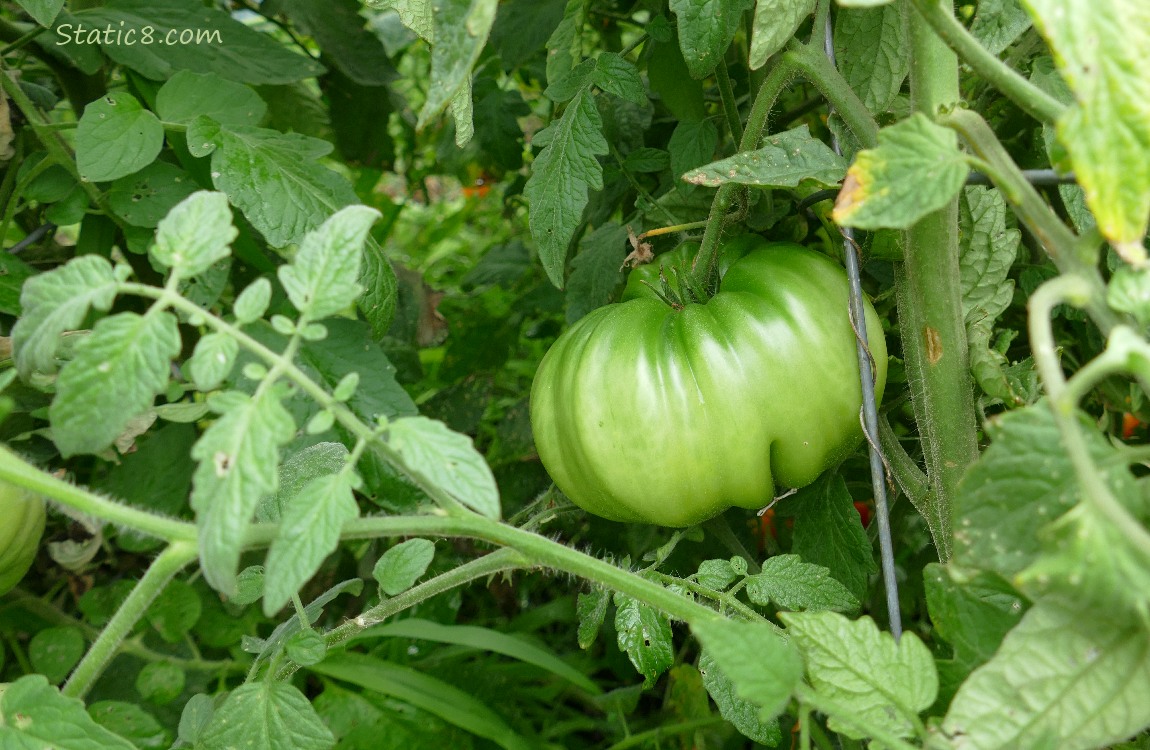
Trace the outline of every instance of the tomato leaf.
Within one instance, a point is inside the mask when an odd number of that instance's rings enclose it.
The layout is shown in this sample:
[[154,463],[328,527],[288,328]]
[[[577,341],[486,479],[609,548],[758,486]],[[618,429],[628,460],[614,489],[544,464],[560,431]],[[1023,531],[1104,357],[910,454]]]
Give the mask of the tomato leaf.
[[565,295],[566,305],[566,317],[568,324],[573,323],[592,310],[608,303],[614,290],[619,286],[623,279],[621,268],[626,252],[627,230],[615,223],[608,223],[584,237],[580,244],[580,252],[572,261],[572,270]]
[[332,150],[331,143],[302,135],[243,125],[222,125],[206,117],[199,117],[188,125],[186,138],[193,155],[201,156],[211,153],[212,180],[215,187],[228,195],[229,199],[275,248],[299,241],[338,209],[359,202],[353,189],[344,177],[317,162]]
[[609,592],[604,588],[593,587],[590,591],[580,593],[577,599],[577,613],[579,621],[577,633],[577,641],[580,648],[585,650],[590,648],[596,640],[605,621],[605,617],[611,597]]
[[862,229],[909,228],[924,216],[943,207],[962,189],[970,170],[958,145],[955,131],[934,124],[923,114],[917,113],[905,120],[879,131],[877,148],[860,151],[850,169],[835,204],[833,217],[837,223]]
[[88,104],[76,127],[76,149],[77,167],[83,179],[92,182],[110,181],[138,171],[155,160],[163,146],[164,134],[160,121],[151,111],[144,109],[132,95],[125,92],[112,92]]
[[738,27],[742,12],[750,8],[754,0],[670,0],[670,9],[676,16],[680,46],[691,77],[699,80],[711,73],[722,60],[723,55],[730,44]]
[[1038,602],[1006,637],[994,658],[974,672],[956,694],[941,729],[950,736],[962,734],[963,746],[977,750],[1051,746],[1068,747],[1104,747],[1136,733],[1150,725],[1150,656],[1144,621],[1110,614],[1105,617],[1084,617],[1081,607],[1064,608],[1049,602]]
[[674,661],[672,634],[668,618],[653,607],[617,593],[615,599],[617,609],[614,623],[616,629],[619,648],[626,653],[638,672],[644,676],[644,689],[653,686],[657,677],[671,667]]
[[390,423],[387,435],[388,445],[399,454],[405,468],[415,476],[446,491],[458,501],[489,518],[498,518],[500,514],[499,494],[491,470],[468,436],[450,430],[441,422],[423,417],[403,417]]
[[363,245],[371,226],[381,215],[377,210],[363,206],[349,206],[332,215],[321,226],[305,235],[299,249],[291,263],[280,267],[278,275],[290,300],[301,313],[313,320],[328,317],[347,308],[364,290],[358,283]]
[[27,378],[34,371],[55,372],[54,358],[60,344],[60,335],[81,325],[91,309],[106,311],[110,308],[116,296],[117,284],[113,267],[105,258],[94,255],[83,255],[60,267],[28,279],[23,286],[20,299],[23,314],[11,330],[16,364],[22,377]]
[[423,576],[435,555],[434,543],[427,539],[418,538],[405,541],[387,550],[377,561],[373,569],[373,576],[387,596],[395,596],[411,588],[419,578]]
[[[890,633],[880,632],[872,619],[864,617],[852,622],[842,615],[831,612],[812,613],[779,613],[788,633],[803,655],[812,686],[854,716],[901,737],[910,736],[914,728],[911,718],[931,706],[937,694],[938,678],[932,654],[914,633],[904,632],[897,645]],[[828,724],[834,730],[856,739],[864,736],[853,726],[832,714]]]
[[784,501],[780,510],[795,515],[792,551],[807,563],[824,567],[857,599],[861,601],[866,594],[870,573],[878,572],[871,546],[843,479],[836,474],[826,475],[802,490],[795,498]]
[[603,189],[602,168],[596,156],[608,154],[608,144],[602,133],[602,120],[589,89],[584,87],[567,106],[561,118],[546,129],[546,145],[536,157],[523,192],[530,203],[530,224],[531,232],[539,247],[540,258],[552,283],[559,288],[564,287],[564,269],[568,249],[588,201],[587,191]]
[[857,611],[860,601],[841,583],[830,576],[830,571],[824,567],[803,562],[797,554],[775,555],[764,562],[761,573],[747,577],[747,594],[751,601],[762,606],[774,603],[778,608],[786,610],[829,610],[846,612]]
[[309,57],[292,51],[267,34],[260,33],[222,11],[178,0],[110,0],[105,6],[76,13],[74,18],[86,28],[110,29],[114,32],[100,39],[100,49],[113,60],[153,80],[166,80],[178,70],[192,70],[202,73],[214,73],[229,80],[254,84],[286,84],[317,76],[324,72],[324,67]]
[[700,657],[699,668],[706,691],[716,703],[722,717],[729,722],[743,735],[767,747],[777,747],[781,741],[781,731],[777,717],[763,721],[756,705],[739,696],[734,684],[719,667],[710,651],[704,650]]
[[90,750],[96,747],[109,750],[133,750],[136,745],[97,724],[88,713],[79,699],[63,696],[57,688],[50,685],[44,675],[35,674],[22,677],[6,687],[0,695],[0,746],[16,748],[33,748],[50,747],[62,750]]
[[312,704],[298,689],[289,683],[269,680],[244,684],[232,691],[212,715],[211,720],[198,736],[196,746],[205,750],[222,750],[239,747],[290,747],[300,750],[328,750],[335,744],[335,738],[323,723]]
[[433,28],[430,84],[416,127],[421,130],[451,104],[456,122],[456,144],[463,147],[471,137],[461,138],[459,133],[471,130],[471,79],[472,71],[485,45],[496,14],[497,0],[444,0],[435,5],[432,17]]
[[192,507],[197,513],[197,524],[200,531],[201,561],[205,577],[213,588],[228,596],[235,591],[235,575],[245,534],[260,497],[276,490],[279,447],[291,440],[295,430],[294,420],[281,404],[277,389],[260,390],[254,398],[234,391],[213,395],[208,403],[222,415],[207,428],[192,450],[192,455],[199,463],[193,479]]
[[226,196],[222,193],[199,191],[173,208],[157,227],[156,240],[150,251],[152,259],[185,279],[205,272],[210,266],[230,255],[230,244],[238,234],[238,230],[233,226]]
[[767,61],[770,56],[781,50],[802,23],[815,9],[816,0],[758,0],[755,7],[749,58],[749,66],[754,70],[761,68]]
[[764,146],[755,150],[741,152],[733,156],[687,172],[682,179],[689,183],[714,187],[728,183],[747,185],[759,187],[792,188],[807,180],[829,187],[839,185],[846,171],[846,162],[825,144],[809,135],[808,125],[804,124],[791,130],[766,137]]
[[[754,706],[760,722],[772,719],[783,711],[802,676],[802,663],[798,651],[781,637],[777,629],[765,623],[753,623],[722,619],[692,622],[691,630],[726,678],[717,680],[719,685],[725,685],[727,679],[733,686],[736,696]],[[703,677],[709,678],[706,669]]]
[[315,573],[325,558],[338,547],[341,529],[345,522],[358,517],[358,509],[352,490],[352,479],[350,473],[342,472],[314,478],[284,505],[278,532],[269,549],[265,566],[264,613],[270,617],[280,610],[290,599]]
[[1058,138],[1069,154],[1078,183],[1084,188],[1087,202],[1104,236],[1129,260],[1146,259],[1146,252],[1142,244],[1150,215],[1150,4],[1136,0],[1024,0],[1036,26],[1053,50],[1057,67],[1077,100],[1057,122]]
[[57,381],[57,396],[48,410],[54,439],[63,456],[102,451],[110,446],[125,430],[132,419],[144,413],[152,406],[155,396],[164,390],[169,380],[171,360],[180,353],[181,343],[176,318],[168,312],[150,312],[144,316],[126,312],[99,321],[92,333],[77,345],[75,358],[63,368]]
[[898,95],[909,72],[911,50],[908,29],[903,17],[903,9],[896,3],[879,8],[859,9],[842,9],[835,14],[834,41],[837,67],[853,90],[857,93],[870,112],[879,113],[886,111]]

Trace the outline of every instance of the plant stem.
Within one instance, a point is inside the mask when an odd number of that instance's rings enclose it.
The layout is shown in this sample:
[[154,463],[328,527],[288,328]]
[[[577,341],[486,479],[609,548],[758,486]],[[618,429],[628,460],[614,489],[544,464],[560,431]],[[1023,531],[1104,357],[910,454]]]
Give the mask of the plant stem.
[[194,524],[165,517],[125,505],[99,496],[89,491],[58,478],[32,465],[4,446],[0,446],[0,479],[29,490],[80,511],[108,522],[129,527],[140,532],[171,542],[193,542],[197,538]]
[[[388,598],[354,618],[323,634],[328,648],[344,643],[363,631],[399,613],[433,597],[477,579],[503,572],[512,571],[530,567],[529,561],[515,549],[504,548],[468,562],[440,575],[434,577],[394,597]],[[280,668],[276,674],[276,680],[285,680],[300,668],[297,664],[289,662]]]
[[979,75],[1034,118],[1042,122],[1055,122],[1067,108],[1061,103],[1025,79],[982,46],[978,41],[952,14],[952,0],[909,0],[917,12],[915,21],[925,23]]
[[[1047,393],[1067,453],[1071,460],[1081,492],[1082,502],[1089,503],[1109,521],[1143,557],[1150,558],[1150,535],[1140,522],[1118,501],[1103,478],[1102,472],[1091,456],[1078,420],[1077,397],[1083,390],[1081,384],[1071,388],[1062,371],[1051,323],[1051,315],[1054,308],[1064,302],[1082,308],[1093,292],[1090,283],[1077,275],[1065,275],[1045,282],[1032,294],[1028,304],[1029,319],[1028,324],[1033,355]],[[1131,332],[1127,340],[1136,339],[1150,356],[1150,350],[1136,333]],[[1094,369],[1083,368],[1079,374],[1086,373],[1088,379],[1093,377]],[[1122,360],[1129,360],[1130,354],[1129,350],[1120,355]],[[1108,364],[1099,364],[1098,368],[1109,368]],[[1110,353],[1110,346],[1101,358]]]
[[67,697],[83,698],[118,651],[121,644],[170,580],[185,566],[197,558],[198,546],[195,542],[176,541],[169,545],[155,560],[105,627],[71,675],[61,691]]
[[[976,421],[960,283],[958,233],[958,196],[944,207],[922,219],[907,232],[904,262],[897,266],[898,311],[905,360],[915,416],[922,440],[930,492],[923,514],[929,526],[941,562],[950,557],[952,503],[959,479],[978,456]],[[912,62],[910,71],[912,106],[934,119],[940,109],[951,106],[959,99],[957,59],[918,15],[911,19]]]
[[725,64],[721,61],[716,69],[718,82],[724,111],[734,144],[741,144],[743,133],[741,122],[730,76]]
[[[528,565],[546,567],[573,575],[623,593],[657,608],[674,618],[688,623],[716,619],[721,616],[711,608],[675,593],[654,582],[546,537],[468,512],[463,515],[388,516],[361,518],[344,524],[341,537],[347,539],[395,536],[456,537],[479,539],[517,550],[526,558]],[[248,547],[268,546],[278,532],[276,524],[257,524],[250,527],[244,545]]]
[[658,747],[658,741],[700,730],[724,725],[727,721],[720,716],[712,716],[705,718],[684,721],[677,723],[663,725],[653,729],[637,733],[608,747],[607,750],[625,750],[631,748],[645,746],[653,742]]

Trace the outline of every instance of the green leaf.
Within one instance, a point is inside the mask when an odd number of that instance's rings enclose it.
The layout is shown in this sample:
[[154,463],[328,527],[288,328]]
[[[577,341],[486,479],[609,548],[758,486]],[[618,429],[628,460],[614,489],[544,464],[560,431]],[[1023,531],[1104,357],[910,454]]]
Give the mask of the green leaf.
[[580,648],[585,650],[590,648],[594,643],[605,621],[605,617],[610,599],[610,594],[606,589],[594,587],[589,591],[580,593],[577,598],[577,613],[579,622],[577,632],[577,641]]
[[0,746],[20,750],[134,750],[134,744],[98,725],[89,715],[79,699],[64,696],[40,674],[23,676],[7,686],[0,694]]
[[471,439],[465,435],[451,431],[441,422],[417,416],[400,418],[390,423],[387,435],[388,445],[399,454],[407,471],[424,481],[445,491],[460,502],[487,517],[497,519],[500,515],[499,493],[492,473],[482,456],[474,447]]
[[149,607],[146,614],[147,621],[167,643],[185,643],[189,633],[194,629],[202,614],[203,604],[195,588],[181,580],[175,580],[168,583],[164,590]]
[[419,578],[423,576],[434,557],[435,552],[434,543],[427,539],[418,538],[405,541],[387,550],[377,561],[373,570],[373,576],[387,596],[395,596],[411,588]]
[[614,622],[619,649],[626,653],[637,671],[644,676],[644,688],[652,687],[659,675],[671,667],[674,661],[672,634],[668,618],[653,607],[617,593],[615,599],[617,608]]
[[425,41],[432,42],[434,33],[434,21],[433,8],[431,0],[366,0],[366,4],[376,9],[396,11],[404,25]]
[[138,171],[155,160],[163,146],[164,138],[163,126],[153,113],[144,109],[133,96],[125,92],[112,92],[92,102],[86,106],[76,128],[76,150],[77,166],[83,179],[94,182],[110,181]]
[[[837,67],[853,90],[857,93],[870,112],[881,113],[889,108],[900,91],[909,71],[911,52],[909,30],[904,22],[903,8],[895,3],[880,8],[858,9],[842,9],[835,14],[834,41]],[[984,4],[979,4],[980,13]]]
[[[1115,524],[1114,520],[1093,502],[1085,500],[1040,533],[1045,553],[1015,578],[1015,585],[1032,600],[1057,600],[1069,605],[1107,612],[1118,619],[1146,619],[1150,612],[1150,552]],[[1136,495],[1124,499],[1127,506],[1143,501],[1144,495],[1132,482],[1125,482],[1125,491]]]
[[387,335],[394,318],[397,305],[398,283],[394,269],[380,246],[373,238],[369,237],[364,249],[361,285],[367,290],[359,297],[358,306],[364,317],[370,325],[375,340],[381,340]]
[[171,361],[181,351],[181,341],[175,317],[168,312],[150,312],[144,316],[126,312],[98,321],[92,334],[77,344],[75,358],[63,368],[57,381],[57,394],[49,409],[54,441],[64,457],[82,453],[97,453],[109,447],[125,430],[131,421],[152,406],[156,395],[164,391],[169,379]]
[[824,567],[857,599],[863,601],[866,594],[869,576],[878,570],[868,538],[843,479],[838,474],[827,474],[808,487],[801,490],[796,497],[785,501],[779,509],[780,515],[795,515],[792,552],[808,563]]
[[770,56],[781,50],[790,39],[803,21],[814,11],[816,0],[757,0],[752,28],[749,64],[752,70],[757,70],[765,64]]
[[266,312],[271,300],[272,288],[267,278],[260,277],[248,285],[236,298],[233,309],[238,323],[243,324],[251,323],[261,318]]
[[941,729],[949,736],[961,737],[961,747],[973,750],[1003,750],[1028,747],[1086,748],[1105,747],[1150,726],[1150,644],[1143,621],[1113,616],[1084,616],[1082,607],[1064,608],[1041,601],[1028,611],[1018,626],[1008,634],[994,658],[971,675],[955,696]]
[[[743,622],[718,618],[691,623],[691,630],[727,680],[733,685],[736,696],[757,708],[759,722],[774,718],[783,711],[802,676],[802,662],[796,649],[781,637],[777,629],[765,623]],[[703,678],[709,678],[706,669]]]
[[[496,14],[497,0],[443,0],[434,7],[432,18],[433,25],[431,79],[416,127],[421,129],[438,116],[452,103],[453,108],[465,107],[466,113],[463,117],[469,125],[471,109],[470,82],[473,69],[485,45]],[[456,109],[457,145],[465,145],[469,137],[461,143],[458,133],[462,113]],[[453,103],[460,96],[465,96],[465,102]]]
[[216,590],[226,595],[234,593],[236,571],[247,528],[260,497],[274,491],[277,485],[278,449],[294,436],[295,424],[290,414],[286,412],[275,389],[259,390],[254,398],[238,392],[217,393],[208,402],[222,415],[207,428],[193,448],[192,456],[199,464],[193,479],[192,507],[197,513],[202,568],[206,579]]
[[358,202],[351,186],[345,178],[316,161],[331,152],[332,144],[306,136],[247,126],[222,126],[202,116],[188,125],[187,136],[189,145],[202,143],[212,145],[197,156],[210,152],[213,184],[228,195],[229,199],[273,246],[280,247],[300,241],[307,232],[317,227],[338,209]]
[[859,151],[836,201],[833,217],[837,223],[863,229],[908,228],[924,216],[942,207],[959,193],[970,170],[957,145],[957,135],[954,131],[934,124],[923,113],[916,113],[909,118],[879,131],[877,148]]
[[952,569],[933,562],[926,567],[923,574],[927,607],[936,633],[954,647],[954,659],[969,670],[989,660],[998,649],[1004,637],[1020,620],[1024,612],[1023,601],[1015,592],[994,576],[984,575],[968,579],[959,578]]
[[530,226],[532,235],[538,244],[540,258],[552,283],[561,289],[564,284],[564,267],[568,249],[581,220],[588,198],[588,190],[602,190],[602,168],[596,156],[608,154],[610,148],[602,133],[602,120],[589,89],[585,88],[568,104],[560,120],[547,128],[547,144],[536,157],[523,192],[530,203]]
[[980,0],[971,27],[971,32],[982,45],[995,56],[999,55],[1022,36],[1031,26],[1030,19],[1018,0]]
[[290,264],[280,266],[278,275],[290,300],[301,313],[313,320],[328,317],[347,308],[364,291],[358,282],[364,243],[372,224],[380,217],[380,212],[365,206],[349,206],[332,215],[321,226],[304,236],[300,248]]
[[[932,654],[914,633],[904,632],[897,645],[890,633],[882,633],[868,616],[852,622],[836,612],[780,613],[789,635],[802,652],[812,686],[854,717],[901,737],[910,736],[914,730],[912,718],[933,704],[938,691],[938,679]],[[858,739],[863,737],[855,728],[832,714],[828,725],[834,730]]]
[[349,452],[346,446],[337,442],[320,442],[306,447],[292,454],[283,460],[279,467],[277,489],[275,494],[262,498],[256,512],[257,520],[263,522],[280,522],[284,515],[284,509],[314,480],[337,473],[344,468]]
[[384,637],[394,637],[427,640],[472,648],[483,652],[498,653],[537,667],[568,681],[593,695],[600,695],[602,691],[595,682],[570,665],[550,650],[515,635],[507,634],[489,628],[463,625],[447,625],[417,618],[409,618],[374,626],[354,636],[354,640]]
[[395,698],[439,717],[452,724],[480,737],[487,738],[506,750],[529,750],[533,746],[509,726],[499,714],[471,695],[443,681],[418,671],[360,654],[339,653],[330,655],[325,661],[309,668],[313,672],[357,685],[368,690]]
[[1058,69],[1074,94],[1076,102],[1057,122],[1057,133],[1070,158],[1079,185],[1085,190],[1086,200],[1102,232],[1127,260],[1145,260],[1147,254],[1142,244],[1150,217],[1150,5],[1140,0],[1022,0],[1054,53]]
[[231,81],[213,73],[198,73],[188,70],[180,70],[164,83],[156,95],[156,112],[162,120],[167,122],[187,124],[202,115],[224,125],[257,125],[267,112],[267,105],[255,90],[245,85]]
[[[647,76],[651,90],[680,122],[676,130],[686,125],[698,125],[709,122],[706,118],[707,112],[702,82],[691,78],[672,27],[665,23],[673,37],[665,41],[654,41],[654,36],[645,46],[650,48],[647,64]],[[696,166],[711,160],[712,148],[702,160],[690,166]],[[673,160],[676,150],[669,145]]]
[[284,682],[264,680],[244,684],[232,691],[215,710],[208,725],[199,733],[196,744],[197,750],[230,750],[241,747],[260,748],[292,748],[296,750],[329,750],[335,745],[335,738],[323,723],[308,699],[294,686]]
[[803,562],[797,554],[775,555],[764,562],[761,573],[747,577],[747,594],[753,603],[765,606],[772,602],[782,610],[830,610],[844,612],[858,611],[860,601],[839,582],[830,576],[830,571],[824,567]]
[[737,692],[734,684],[721,670],[709,651],[705,651],[700,655],[699,668],[705,689],[718,706],[721,716],[735,727],[743,735],[763,745],[775,748],[781,741],[781,732],[777,718],[763,720],[756,705],[740,697]]
[[561,21],[549,38],[546,44],[547,53],[546,70],[546,78],[549,83],[554,83],[567,75],[581,58],[582,34],[586,13],[586,0],[567,0]]
[[181,201],[195,192],[196,186],[194,179],[182,169],[165,161],[155,161],[137,172],[114,181],[107,192],[108,203],[114,212],[132,226],[154,228]]
[[804,124],[791,130],[766,137],[764,147],[751,151],[746,151],[683,174],[683,180],[689,183],[714,187],[728,183],[777,188],[794,188],[807,179],[824,186],[837,186],[846,173],[846,162],[825,144],[809,135],[808,125]]
[[20,299],[23,315],[16,322],[12,330],[15,360],[22,377],[28,378],[34,370],[49,373],[55,371],[54,358],[60,343],[60,335],[81,325],[91,309],[107,311],[116,297],[117,283],[113,267],[105,258],[93,255],[85,255],[73,259],[63,266],[30,278],[23,286]]
[[345,471],[320,477],[309,482],[284,506],[278,532],[269,549],[265,566],[264,614],[270,617],[280,610],[315,573],[324,559],[338,547],[342,527],[344,523],[358,517],[358,508],[353,494],[350,474]]
[[46,627],[35,633],[30,640],[27,653],[32,669],[44,675],[53,682],[62,682],[80,661],[85,652],[85,641],[83,633],[76,627],[70,626]]
[[22,7],[34,20],[42,26],[50,28],[67,0],[17,0],[18,5]]
[[698,80],[710,74],[721,61],[723,55],[734,37],[742,12],[750,8],[753,0],[670,0],[670,9],[676,16],[679,41],[683,56],[692,77]]
[[730,561],[721,559],[704,560],[700,565],[695,579],[702,585],[715,590],[723,591],[737,580],[740,576]]
[[230,256],[230,245],[239,233],[233,225],[226,195],[216,192],[198,191],[175,207],[158,225],[155,242],[149,252],[157,263],[184,278],[200,275],[218,261]]
[[567,323],[570,325],[592,310],[608,303],[613,292],[623,280],[622,265],[626,254],[627,230],[616,223],[609,223],[584,237],[580,244],[580,251],[572,261],[572,270],[565,295]]
[[1015,259],[1021,236],[1019,230],[1006,228],[1007,207],[999,191],[981,187],[967,187],[961,195],[959,220],[961,285],[972,369],[983,391],[1010,404],[1022,403],[1023,396],[1015,392],[1004,370],[1009,364],[1004,355],[991,348],[995,320],[1013,301],[1014,280],[1007,278]]
[[187,364],[187,369],[192,381],[198,390],[207,391],[217,388],[230,374],[234,366],[239,350],[239,345],[230,334],[213,332],[204,335],[197,342],[192,356]]
[[[1072,508],[1078,502],[1080,487],[1048,404],[1042,403],[1008,412],[986,425],[991,445],[961,481],[955,501],[954,561],[963,567],[995,571],[1009,580],[1033,562],[1042,550],[1039,531]],[[1110,486],[1122,497],[1130,493],[1122,489],[1134,481],[1125,460],[1094,427],[1082,419],[1082,429],[1090,454]]]
[[365,27],[364,18],[359,14],[360,3],[353,0],[279,0],[277,7],[291,19],[295,25],[311,36],[323,51],[326,61],[357,84],[364,86],[384,86],[395,77],[396,72],[379,38]]
[[591,81],[603,91],[644,106],[647,102],[645,87],[637,69],[632,63],[615,52],[603,52],[595,60]]
[[75,20],[88,32],[110,28],[115,33],[99,39],[102,50],[113,60],[154,80],[166,80],[179,70],[191,70],[202,73],[214,73],[229,80],[254,84],[285,84],[323,74],[325,68],[309,57],[295,52],[269,35],[260,33],[233,18],[227,13],[183,0],[110,0],[102,7],[75,13]]
[[682,121],[678,124],[671,136],[668,146],[670,153],[672,174],[676,180],[692,169],[711,162],[718,144],[718,129],[709,119],[697,122]]
[[324,321],[329,333],[325,340],[305,342],[300,348],[299,360],[307,373],[332,390],[351,372],[361,373],[361,380],[355,392],[347,403],[354,413],[366,422],[373,423],[381,416],[392,418],[416,415],[418,410],[407,391],[395,380],[396,369],[370,335],[371,331],[362,322],[337,317]]

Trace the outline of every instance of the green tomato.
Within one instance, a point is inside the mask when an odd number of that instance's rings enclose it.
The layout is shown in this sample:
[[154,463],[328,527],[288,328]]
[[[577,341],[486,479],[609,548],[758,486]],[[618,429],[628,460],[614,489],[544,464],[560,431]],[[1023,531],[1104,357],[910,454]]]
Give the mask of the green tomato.
[[[862,440],[859,416],[861,397],[855,339],[847,314],[849,284],[843,269],[827,257],[793,244],[767,244],[758,239],[734,243],[735,255],[757,245],[725,270],[717,293],[707,303],[671,308],[644,285],[629,286],[623,302],[599,308],[581,319],[558,339],[539,365],[531,393],[531,420],[539,456],[558,487],[580,507],[608,519],[680,527],[699,523],[733,506],[757,510],[771,501],[777,485],[802,488],[843,458]],[[880,321],[868,301],[865,312],[879,398],[886,383],[886,348]]]
[[36,556],[45,524],[45,514],[44,501],[40,496],[11,484],[0,482],[0,530],[0,595],[7,593],[24,577]]

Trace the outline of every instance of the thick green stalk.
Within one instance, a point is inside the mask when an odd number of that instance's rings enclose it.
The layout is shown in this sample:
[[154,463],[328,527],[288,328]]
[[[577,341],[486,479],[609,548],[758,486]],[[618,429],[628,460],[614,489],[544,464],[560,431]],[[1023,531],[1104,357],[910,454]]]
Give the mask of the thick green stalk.
[[1058,101],[1032,84],[984,48],[970,32],[953,17],[952,0],[910,0],[916,11],[914,22],[925,22],[982,78],[1040,122],[1054,122],[1066,108]]
[[[897,272],[898,308],[905,363],[911,387],[913,407],[922,442],[930,491],[916,502],[928,523],[940,558],[944,563],[950,556],[952,506],[957,484],[967,467],[977,459],[978,452],[974,401],[960,284],[958,230],[958,197],[947,205],[919,222],[907,232],[905,259]],[[933,118],[943,109],[953,106],[959,99],[957,58],[917,13],[910,18],[912,44],[911,91],[913,108]]]
[[171,579],[184,567],[197,558],[198,546],[193,542],[173,542],[158,556],[103,630],[61,690],[63,694],[70,697],[82,698],[94,684],[113,657],[117,654],[122,643]]

